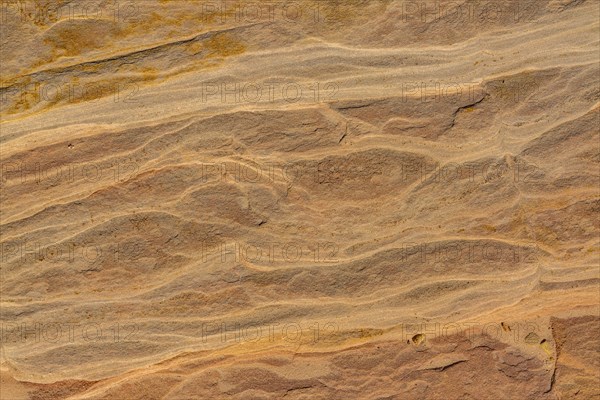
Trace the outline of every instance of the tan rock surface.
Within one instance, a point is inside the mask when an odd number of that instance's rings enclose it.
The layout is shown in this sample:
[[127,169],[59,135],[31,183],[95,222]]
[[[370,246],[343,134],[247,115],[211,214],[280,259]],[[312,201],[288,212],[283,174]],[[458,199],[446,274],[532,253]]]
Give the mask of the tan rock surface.
[[600,3],[591,0],[451,1],[152,1],[39,1],[2,1],[0,94],[2,115],[0,146],[1,175],[0,399],[600,399],[600,352],[600,191]]

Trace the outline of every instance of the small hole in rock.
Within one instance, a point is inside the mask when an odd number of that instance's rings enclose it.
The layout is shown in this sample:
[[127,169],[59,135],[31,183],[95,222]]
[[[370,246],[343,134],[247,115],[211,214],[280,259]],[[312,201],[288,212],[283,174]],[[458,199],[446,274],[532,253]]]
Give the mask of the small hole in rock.
[[417,334],[412,337],[412,341],[415,345],[419,346],[425,339],[425,335],[421,334]]

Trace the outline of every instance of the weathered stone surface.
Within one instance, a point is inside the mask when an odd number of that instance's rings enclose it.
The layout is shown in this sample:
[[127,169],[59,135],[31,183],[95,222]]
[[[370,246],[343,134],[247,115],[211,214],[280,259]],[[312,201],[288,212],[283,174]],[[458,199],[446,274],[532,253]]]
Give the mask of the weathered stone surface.
[[600,4],[591,0],[453,1],[175,1],[1,1],[0,146],[0,247],[1,399],[341,399],[600,399],[600,249],[600,51]]

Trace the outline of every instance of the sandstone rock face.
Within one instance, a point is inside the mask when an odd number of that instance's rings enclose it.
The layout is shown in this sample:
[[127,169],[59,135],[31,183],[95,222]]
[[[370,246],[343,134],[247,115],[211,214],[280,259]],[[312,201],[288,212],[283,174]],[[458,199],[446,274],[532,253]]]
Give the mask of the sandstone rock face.
[[600,36],[600,3],[592,0],[412,1],[392,0],[206,1],[10,0],[1,2],[1,172],[0,399],[20,399],[343,399],[600,399],[600,220]]

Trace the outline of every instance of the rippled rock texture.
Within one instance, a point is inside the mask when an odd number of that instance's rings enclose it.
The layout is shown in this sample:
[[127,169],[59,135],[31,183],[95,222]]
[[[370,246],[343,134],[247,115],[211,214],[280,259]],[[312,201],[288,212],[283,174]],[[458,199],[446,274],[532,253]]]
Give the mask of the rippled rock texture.
[[321,1],[42,1],[1,0],[1,44],[1,313],[1,399],[343,399],[600,399],[600,293],[599,187],[600,3],[593,0]]

